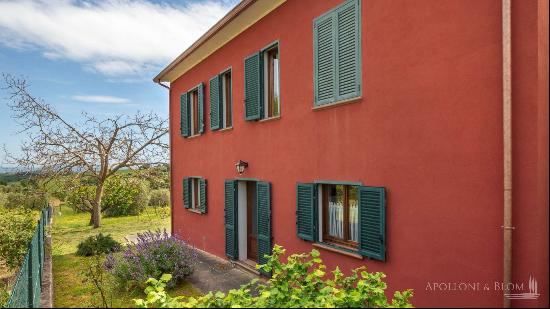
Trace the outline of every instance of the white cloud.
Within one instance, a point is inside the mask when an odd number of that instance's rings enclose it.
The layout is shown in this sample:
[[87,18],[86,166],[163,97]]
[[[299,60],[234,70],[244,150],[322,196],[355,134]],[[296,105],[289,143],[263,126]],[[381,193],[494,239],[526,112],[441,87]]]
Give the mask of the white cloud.
[[129,103],[130,101],[129,99],[111,96],[97,95],[76,95],[71,97],[74,100],[82,102],[96,103],[100,103],[119,104]]
[[30,0],[8,1],[0,0],[0,45],[18,49],[39,49],[46,58],[54,60],[65,59],[82,63],[85,68],[109,76],[130,76],[152,74],[166,65],[196,40],[228,11],[234,5],[234,0],[214,0],[190,2],[180,5],[147,2],[143,0],[132,1],[126,0],[107,0],[87,1],[65,0]]

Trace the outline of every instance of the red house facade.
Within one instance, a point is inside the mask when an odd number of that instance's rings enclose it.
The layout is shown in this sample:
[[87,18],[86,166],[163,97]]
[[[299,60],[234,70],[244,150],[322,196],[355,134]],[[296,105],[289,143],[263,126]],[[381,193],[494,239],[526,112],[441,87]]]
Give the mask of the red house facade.
[[[370,271],[384,271],[390,290],[415,289],[414,306],[503,306],[503,294],[539,294],[528,299],[512,299],[512,306],[547,307],[548,301],[548,1],[511,1],[511,33],[503,29],[503,1],[423,0],[416,1],[356,0],[244,0],[154,79],[159,83],[169,83],[172,203],[172,232],[205,251],[246,266],[261,263],[273,244],[283,245],[289,253],[318,249],[329,268],[337,266],[346,271],[364,265]],[[505,173],[505,122],[503,103],[508,97],[511,101],[511,174]],[[512,181],[512,226],[506,226],[504,185],[507,174]],[[506,264],[503,230],[512,231],[512,263]],[[511,72],[506,68],[505,38],[511,39]],[[510,289],[503,289],[503,270],[508,265],[512,275]],[[511,92],[502,85],[505,76],[511,76]],[[537,281],[537,291],[529,290],[532,281]]]

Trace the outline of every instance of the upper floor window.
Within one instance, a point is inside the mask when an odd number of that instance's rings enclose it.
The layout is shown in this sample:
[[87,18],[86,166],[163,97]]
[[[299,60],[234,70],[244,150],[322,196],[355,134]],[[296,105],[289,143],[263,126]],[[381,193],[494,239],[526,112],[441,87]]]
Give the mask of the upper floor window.
[[276,45],[269,48],[263,52],[264,72],[264,83],[265,87],[264,96],[264,118],[278,117],[280,114],[280,98],[279,75],[279,53],[278,46]]
[[213,77],[209,82],[210,88],[210,124],[211,130],[223,129],[232,127],[232,77],[231,70],[229,69]]
[[188,97],[190,101],[190,120],[191,118],[190,125],[191,135],[197,135],[199,132],[199,110],[198,106],[199,104],[198,93],[198,89],[194,89],[189,92]]
[[198,135],[204,132],[204,87],[202,83],[194,88],[180,95],[180,128],[182,136],[187,137]]
[[274,43],[266,48],[246,58],[244,64],[244,69],[245,81],[244,85],[245,105],[245,120],[258,120],[279,117],[281,112],[280,87],[280,65],[279,48],[278,43]]
[[360,0],[348,0],[343,4],[314,20],[314,105],[318,106],[353,99],[361,96],[361,48],[360,35],[361,31],[360,12]]

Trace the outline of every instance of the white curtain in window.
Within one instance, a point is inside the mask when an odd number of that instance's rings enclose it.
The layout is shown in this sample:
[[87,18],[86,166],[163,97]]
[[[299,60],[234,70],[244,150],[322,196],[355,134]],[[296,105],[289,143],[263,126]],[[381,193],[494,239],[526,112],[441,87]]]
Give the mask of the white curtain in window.
[[[329,235],[339,238],[344,239],[344,208],[343,203],[329,202]],[[358,205],[357,201],[350,201],[349,223],[350,235],[350,240],[358,243]]]
[[358,226],[358,205],[357,201],[353,200],[350,203],[349,221],[350,227],[350,240],[356,242],[358,242],[358,233],[359,235]]
[[344,236],[343,227],[344,229],[344,207],[342,203],[333,202],[329,202],[329,235],[339,238],[343,238]]

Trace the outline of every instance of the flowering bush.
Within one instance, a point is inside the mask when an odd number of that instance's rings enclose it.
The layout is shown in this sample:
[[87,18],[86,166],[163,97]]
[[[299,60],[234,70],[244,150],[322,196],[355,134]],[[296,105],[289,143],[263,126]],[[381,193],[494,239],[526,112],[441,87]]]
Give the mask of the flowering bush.
[[160,278],[163,274],[168,273],[172,274],[171,280],[166,283],[171,288],[193,273],[197,258],[197,254],[195,249],[191,247],[184,241],[174,236],[170,236],[166,231],[162,232],[158,230],[154,232],[148,231],[138,235],[137,241],[131,242],[122,255],[118,254],[109,254],[106,259],[105,266],[121,285],[129,288],[138,287],[143,288],[143,285],[148,278]]
[[385,276],[382,272],[369,273],[363,267],[353,270],[351,276],[346,276],[337,268],[332,272],[332,276],[328,275],[317,250],[312,250],[310,254],[294,254],[288,257],[287,263],[281,263],[280,258],[286,251],[281,247],[276,245],[266,264],[259,266],[261,270],[272,273],[272,277],[267,284],[259,282],[255,279],[237,289],[231,290],[226,294],[222,292],[211,292],[201,297],[172,297],[165,292],[166,283],[172,279],[169,274],[161,276],[160,280],[151,278],[147,281],[149,285],[145,291],[147,298],[134,300],[136,306],[142,308],[328,308],[397,307],[413,307],[409,300],[413,295],[413,290],[395,291],[392,301],[388,301],[384,292],[388,285],[382,280]]

